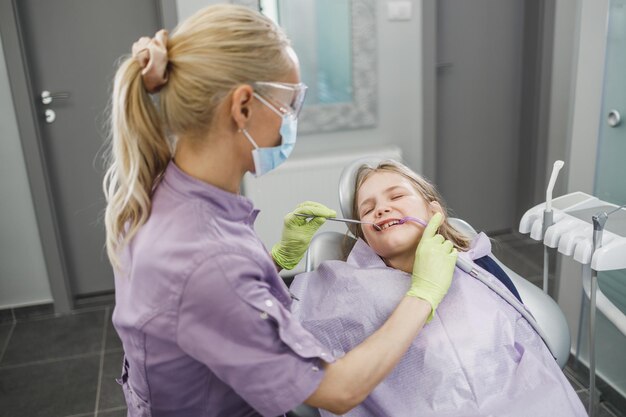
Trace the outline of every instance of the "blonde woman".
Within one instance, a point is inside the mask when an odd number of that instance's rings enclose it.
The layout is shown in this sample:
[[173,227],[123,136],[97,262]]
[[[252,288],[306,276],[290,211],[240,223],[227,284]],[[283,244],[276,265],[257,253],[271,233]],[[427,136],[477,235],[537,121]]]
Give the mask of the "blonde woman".
[[[457,254],[441,238],[424,245],[428,253],[415,262],[413,284],[381,329],[339,360],[291,316],[291,296],[277,272],[281,268],[292,268],[301,259],[316,229],[335,212],[321,205],[306,201],[285,217],[281,240],[268,253],[252,228],[258,212],[240,192],[240,184],[246,171],[259,176],[275,168],[288,157],[295,143],[298,116],[306,88],[300,81],[297,57],[282,31],[266,18],[250,9],[227,4],[208,7],[181,23],[169,38],[165,30],[135,43],[132,56],[122,62],[115,79],[112,106],[110,165],[105,179],[107,250],[115,271],[116,304],[112,320],[126,352],[121,382],[131,416],[278,416],[304,402],[340,415],[357,405],[390,372],[446,293]],[[309,223],[295,212],[316,216]]]
[[[434,318],[412,342],[409,349],[393,372],[358,406],[345,415],[350,417],[405,416],[435,417],[502,416],[518,417],[535,416],[586,416],[582,404],[539,335],[515,308],[482,282],[456,268],[449,292],[434,314]],[[410,285],[413,264],[419,255],[416,250],[431,233],[420,221],[440,216],[448,219],[444,203],[432,185],[400,163],[387,161],[375,166],[362,166],[357,175],[354,194],[353,218],[375,223],[383,230],[366,227],[357,229],[358,239],[346,261],[329,261],[321,264],[316,271],[297,276],[290,289],[301,300],[294,303],[294,315],[338,358],[370,336],[387,319]],[[471,241],[444,220],[439,228],[440,240],[446,239],[459,251],[459,255],[486,274],[490,283],[501,291],[511,291],[518,300],[517,307],[524,308],[512,282],[489,256],[491,247],[489,239],[482,233]],[[334,414],[322,411],[323,416]]]

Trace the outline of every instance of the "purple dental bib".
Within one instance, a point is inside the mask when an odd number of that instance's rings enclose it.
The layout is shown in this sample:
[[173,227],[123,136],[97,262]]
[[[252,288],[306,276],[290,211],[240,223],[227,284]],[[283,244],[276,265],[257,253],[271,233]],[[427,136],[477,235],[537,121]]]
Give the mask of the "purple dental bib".
[[[351,417],[395,416],[424,416],[468,417],[472,416],[555,417],[587,416],[584,407],[542,340],[520,313],[484,284],[457,268],[449,291],[437,309],[433,320],[423,328],[397,366],[363,403],[346,414]],[[385,322],[410,287],[411,276],[404,272],[387,267],[365,242],[358,240],[347,261],[326,261],[317,270],[298,275],[291,286],[291,292],[300,300],[293,303],[293,313],[311,333],[330,349],[334,357],[340,357],[362,342]],[[476,259],[491,253],[490,241],[483,233],[474,238],[470,251],[458,254],[469,259]],[[496,278],[490,275],[496,284],[508,291]],[[322,417],[334,415],[321,409]]]

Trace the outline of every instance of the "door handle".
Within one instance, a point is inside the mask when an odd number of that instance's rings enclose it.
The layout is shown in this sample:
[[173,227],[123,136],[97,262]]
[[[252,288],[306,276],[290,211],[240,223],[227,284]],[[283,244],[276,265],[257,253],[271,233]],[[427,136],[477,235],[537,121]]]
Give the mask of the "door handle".
[[621,116],[618,110],[612,109],[609,113],[607,119],[607,121],[610,127],[616,127],[620,125],[621,123]]
[[66,92],[52,93],[46,90],[44,90],[41,94],[41,100],[44,105],[45,105],[49,104],[53,102],[53,100],[64,99],[68,99],[70,96],[70,94]]
[[56,119],[56,113],[51,109],[46,109],[44,115],[45,113],[45,117],[46,123],[51,124],[52,122],[53,124]]

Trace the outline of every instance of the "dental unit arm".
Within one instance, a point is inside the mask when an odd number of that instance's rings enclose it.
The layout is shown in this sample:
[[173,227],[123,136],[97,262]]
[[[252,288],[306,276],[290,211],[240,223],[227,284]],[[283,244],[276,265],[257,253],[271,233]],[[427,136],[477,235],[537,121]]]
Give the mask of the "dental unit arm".
[[[561,160],[557,160],[554,164],[551,176],[546,191],[546,207],[543,214],[542,232],[545,235],[547,228],[553,225],[552,196],[553,191],[559,171],[561,170],[565,163]],[[549,261],[549,251],[547,246],[544,246],[543,261],[544,262],[543,269],[543,291],[548,295]]]

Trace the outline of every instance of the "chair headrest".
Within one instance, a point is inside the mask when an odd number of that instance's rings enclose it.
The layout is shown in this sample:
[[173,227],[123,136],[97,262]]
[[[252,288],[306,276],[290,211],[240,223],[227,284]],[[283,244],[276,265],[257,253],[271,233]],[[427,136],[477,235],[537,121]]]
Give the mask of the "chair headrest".
[[368,165],[372,167],[376,166],[385,159],[377,156],[367,156],[355,160],[351,162],[343,168],[339,181],[339,197],[340,207],[343,217],[347,218],[351,218],[352,214],[352,209],[354,197],[354,190],[356,179],[358,169],[363,165]]

